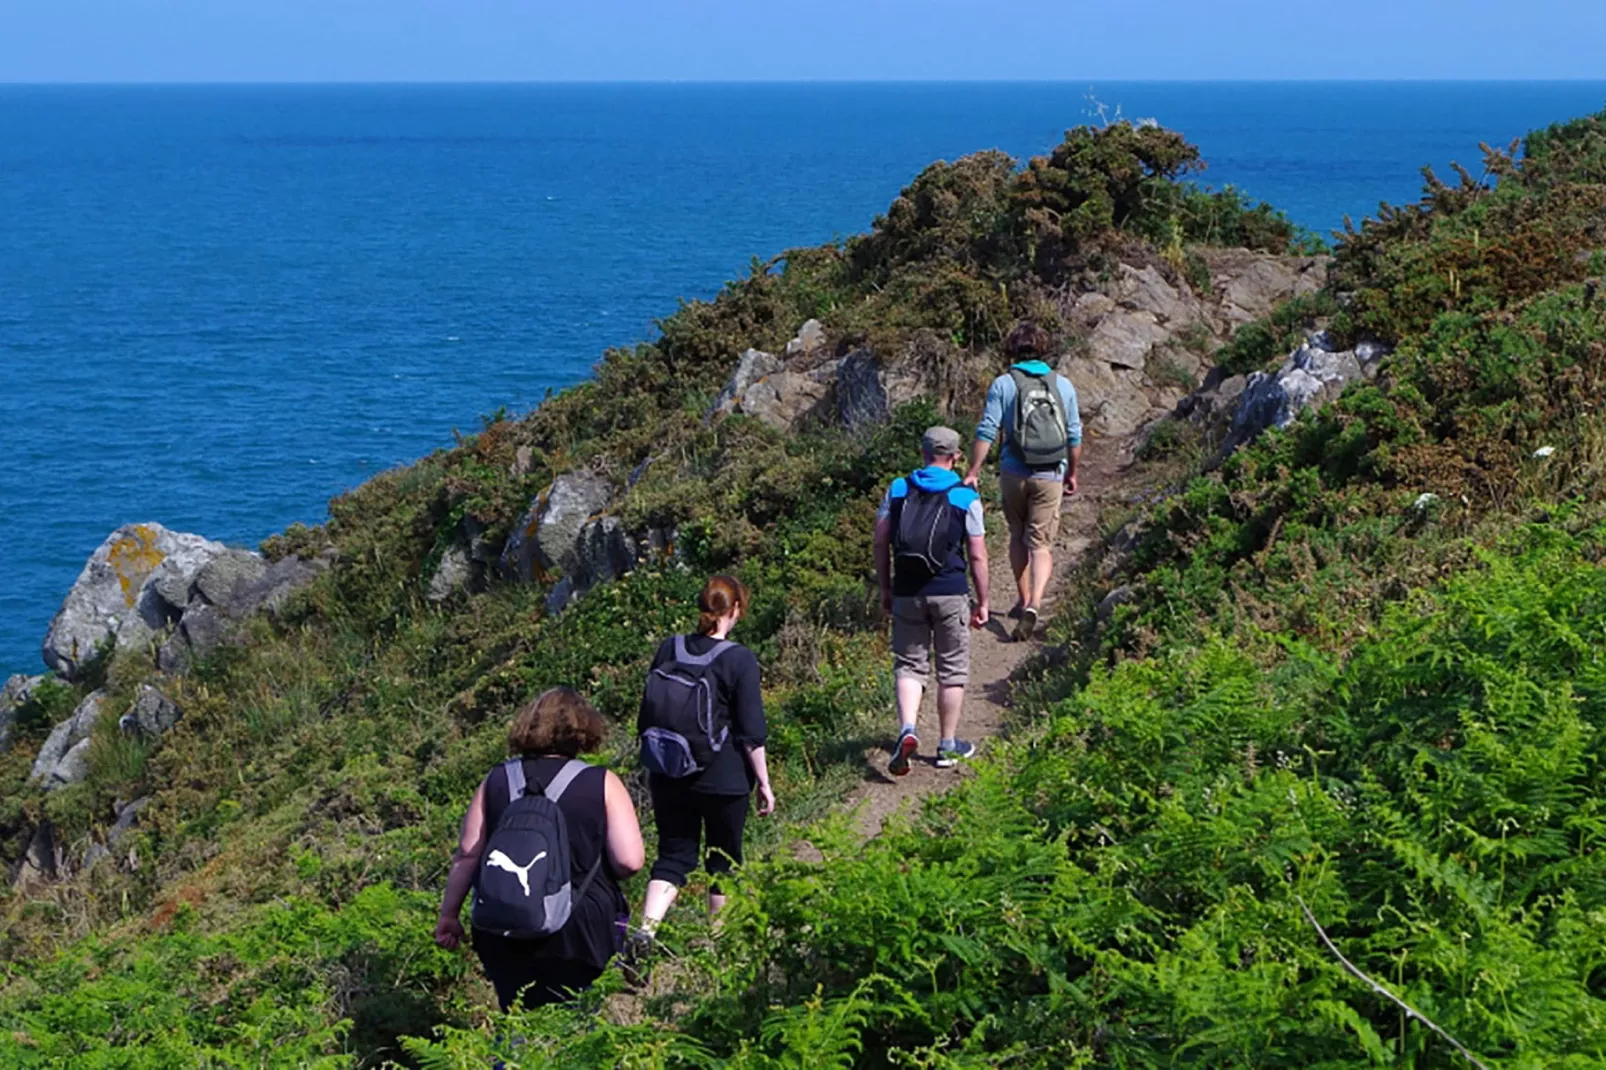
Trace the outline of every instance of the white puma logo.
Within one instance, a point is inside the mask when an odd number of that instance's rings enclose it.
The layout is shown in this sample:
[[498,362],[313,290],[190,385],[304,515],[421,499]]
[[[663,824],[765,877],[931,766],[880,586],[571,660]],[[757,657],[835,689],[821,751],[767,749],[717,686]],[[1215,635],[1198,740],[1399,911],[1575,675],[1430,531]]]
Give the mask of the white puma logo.
[[513,873],[517,876],[526,897],[531,894],[528,878],[528,872],[534,864],[547,856],[547,851],[542,851],[533,858],[529,863],[522,867],[517,866],[505,853],[498,849],[492,851],[487,860],[488,865]]

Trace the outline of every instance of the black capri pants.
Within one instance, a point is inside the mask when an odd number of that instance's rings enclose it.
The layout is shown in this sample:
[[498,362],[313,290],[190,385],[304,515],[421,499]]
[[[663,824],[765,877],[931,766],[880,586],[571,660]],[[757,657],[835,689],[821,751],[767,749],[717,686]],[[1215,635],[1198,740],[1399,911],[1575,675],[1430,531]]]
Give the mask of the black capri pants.
[[678,887],[684,886],[690,872],[696,868],[700,848],[705,832],[708,850],[704,865],[710,876],[730,872],[733,863],[742,861],[742,839],[749,808],[750,794],[720,795],[695,792],[681,782],[652,775],[649,786],[658,834],[658,854],[650,874],[651,879],[666,881]]

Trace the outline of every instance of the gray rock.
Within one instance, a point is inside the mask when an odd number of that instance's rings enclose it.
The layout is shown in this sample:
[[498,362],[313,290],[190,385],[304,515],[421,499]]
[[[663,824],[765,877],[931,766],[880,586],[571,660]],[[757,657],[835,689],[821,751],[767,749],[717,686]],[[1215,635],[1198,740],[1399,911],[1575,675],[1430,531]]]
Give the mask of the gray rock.
[[789,341],[785,349],[786,356],[790,357],[801,354],[811,353],[824,345],[826,341],[824,329],[818,320],[811,318],[802,325],[794,338]]
[[566,576],[559,579],[548,594],[545,605],[548,615],[556,615],[562,612],[578,595],[575,583],[571,577]]
[[530,474],[534,469],[534,456],[532,447],[528,445],[519,445],[515,451],[515,459],[511,468],[510,474],[517,478],[522,478]]
[[82,868],[87,871],[100,862],[111,858],[122,842],[137,825],[140,812],[146,808],[152,800],[149,795],[120,806],[113,804],[117,815],[114,825],[107,831],[104,844],[92,844],[85,852]]
[[186,643],[192,656],[204,656],[210,653],[226,639],[230,630],[230,621],[215,607],[203,605],[194,607],[183,616],[178,633]]
[[453,594],[468,587],[475,574],[475,567],[466,544],[459,542],[451,544],[444,553],[427,587],[426,596],[429,601],[438,603],[444,601]]
[[157,524],[134,524],[120,528],[106,539],[88,561],[51,624],[42,651],[45,660],[63,679],[76,680],[85,664],[106,644],[113,641],[125,646],[147,641],[156,627],[169,618],[161,592],[145,589],[155,573],[164,590],[172,592],[225,547],[199,536],[173,532]]
[[64,782],[64,778],[55,776],[69,753],[81,744],[86,743],[95,723],[102,714],[106,693],[103,689],[94,691],[82,701],[71,716],[55,725],[36,756],[29,781],[44,781],[47,786],[60,786],[52,780]]
[[617,517],[606,516],[592,519],[583,526],[576,540],[574,571],[564,575],[547,597],[548,614],[557,614],[599,584],[621,577],[634,569],[638,561],[638,545]]
[[1113,618],[1115,611],[1119,606],[1127,604],[1134,600],[1136,593],[1131,586],[1124,584],[1113,589],[1104,596],[1097,605],[1095,612],[1096,620],[1101,624],[1106,623]]
[[92,741],[86,738],[74,744],[61,759],[44,782],[45,790],[51,790],[79,783],[86,778],[89,772],[89,751]]
[[1349,383],[1375,373],[1375,364],[1387,351],[1381,346],[1367,345],[1354,351],[1332,352],[1315,343],[1327,340],[1319,338],[1298,348],[1276,373],[1257,372],[1250,375],[1235,410],[1233,421],[1221,455],[1250,441],[1266,430],[1286,427],[1306,408],[1335,400]]
[[1227,436],[1239,399],[1247,385],[1247,377],[1240,375],[1222,377],[1218,369],[1207,378],[1203,386],[1178,403],[1174,415],[1204,430],[1211,441],[1220,442]]
[[140,689],[132,708],[119,719],[119,728],[126,733],[136,732],[153,737],[161,735],[173,727],[179,719],[180,713],[176,705],[155,687],[145,683]]
[[750,388],[769,376],[781,372],[783,365],[779,357],[750,347],[742,353],[731,376],[721,391],[710,411],[710,415],[734,412]]
[[1154,314],[1146,311],[1117,310],[1103,318],[1087,340],[1087,348],[1093,358],[1112,365],[1141,371],[1147,366],[1151,352],[1171,339],[1171,332],[1160,324]]
[[832,389],[835,366],[831,365],[806,372],[780,371],[753,384],[741,397],[734,411],[757,419],[780,431],[789,432],[795,430],[816,414],[829,398]]
[[0,689],[0,753],[7,748],[17,709],[27,702],[32,696],[34,692],[48,677],[42,675],[32,676],[18,674],[10,677]]
[[331,566],[326,557],[310,558],[290,555],[267,565],[259,580],[243,583],[235,589],[229,611],[237,619],[258,612],[264,612],[272,615],[278,613],[292,594],[311,583]]
[[226,613],[235,614],[243,593],[252,590],[267,574],[269,566],[259,554],[239,549],[228,549],[203,566],[195,576],[193,587],[195,593]]
[[[782,431],[792,431],[824,410],[832,393],[837,365],[833,359],[811,366],[792,367],[771,354],[750,348],[742,354],[733,373],[708,413],[708,418],[735,413],[750,416]],[[797,354],[803,365],[808,364],[806,351]]]
[[1321,257],[1280,257],[1237,250],[1205,253],[1212,275],[1221,318],[1232,327],[1266,316],[1283,300],[1317,291],[1325,283],[1328,260]]
[[62,863],[61,850],[57,844],[52,823],[43,819],[35,829],[18,867],[18,871],[13,884],[13,889],[22,889],[33,883],[54,879]]
[[606,516],[588,522],[582,529],[577,541],[578,577],[586,588],[623,576],[635,568],[637,559],[635,543],[618,517]]
[[526,581],[547,580],[557,573],[573,575],[578,567],[577,544],[581,530],[591,518],[612,504],[613,489],[606,479],[592,472],[572,472],[558,477],[532,504],[511,532],[500,557],[501,569],[506,575]]
[[429,601],[440,603],[459,591],[481,589],[486,572],[500,560],[500,548],[487,535],[484,525],[471,516],[465,516],[461,521],[453,542],[446,548],[425,592]]
[[886,422],[895,409],[920,394],[921,384],[916,376],[890,368],[870,350],[861,348],[850,354],[834,366],[834,387],[837,411],[841,424],[851,430]]
[[1164,412],[1149,396],[1143,374],[1137,370],[1095,359],[1073,356],[1061,361],[1057,371],[1071,380],[1078,394],[1078,403],[1085,431],[1099,436],[1123,436],[1132,434]]
[[1202,307],[1190,291],[1180,290],[1167,281],[1154,266],[1147,265],[1140,269],[1124,263],[1118,265],[1112,287],[1114,300],[1124,308],[1149,314],[1159,321],[1178,327],[1202,319]]

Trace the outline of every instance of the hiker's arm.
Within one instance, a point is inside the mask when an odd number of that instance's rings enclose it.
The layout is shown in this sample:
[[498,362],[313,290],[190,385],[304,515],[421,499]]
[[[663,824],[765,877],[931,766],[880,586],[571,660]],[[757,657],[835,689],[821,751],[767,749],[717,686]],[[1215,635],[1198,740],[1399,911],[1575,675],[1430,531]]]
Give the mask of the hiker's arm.
[[991,445],[998,437],[1006,406],[1006,397],[1011,381],[1007,376],[1000,376],[990,385],[976,431],[969,468],[962,482],[975,487],[983,463],[988,455]]
[[613,875],[622,880],[641,870],[645,862],[645,850],[637,814],[627,789],[618,776],[610,770],[605,773],[605,805],[608,861]]
[[483,781],[475,792],[463,821],[459,841],[448,876],[439,918],[434,934],[435,942],[450,951],[457,947],[464,934],[460,919],[462,905],[472,884],[484,842],[485,810],[485,785]]
[[734,735],[750,766],[759,798],[758,813],[765,816],[774,810],[775,800],[767,764],[767,722],[763,707],[761,672],[757,659],[749,651],[736,652],[742,660],[736,663],[738,670],[734,685],[735,694],[732,708]]
[[1083,429],[1079,411],[1079,404],[1074,385],[1067,379],[1061,376],[1060,381],[1063,385],[1062,396],[1066,415],[1068,455],[1065,483],[1067,490],[1074,493],[1078,488],[1078,476]]
[[990,451],[992,441],[978,437],[972,444],[971,456],[968,469],[962,481],[964,485],[975,487],[979,480],[979,474]]
[[761,816],[765,816],[773,812],[776,802],[768,771],[766,746],[762,745],[753,746],[743,742],[742,747],[754,773],[759,799],[757,812]]
[[980,628],[985,626],[990,617],[989,594],[989,572],[987,548],[984,535],[968,535],[967,540],[968,552],[971,572],[977,592],[977,599],[971,622],[972,628]]
[[890,614],[892,603],[891,562],[891,521],[889,516],[878,516],[874,534],[874,551],[878,583],[883,609]]

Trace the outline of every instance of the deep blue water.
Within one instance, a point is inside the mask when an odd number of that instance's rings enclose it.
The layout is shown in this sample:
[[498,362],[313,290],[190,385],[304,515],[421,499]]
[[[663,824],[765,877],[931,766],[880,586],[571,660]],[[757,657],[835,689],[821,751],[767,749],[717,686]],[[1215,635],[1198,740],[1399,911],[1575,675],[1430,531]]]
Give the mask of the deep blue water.
[[[0,671],[37,670],[43,629],[89,553],[114,526],[141,519],[248,545],[294,521],[321,521],[327,499],[378,471],[436,449],[501,405],[520,411],[584,375],[604,348],[645,338],[679,298],[707,297],[753,257],[860,231],[926,162],[994,146],[1018,155],[1045,151],[1088,115],[1087,85],[951,85],[300,87],[3,87],[0,100]],[[1479,162],[1478,141],[1496,141],[1606,105],[1606,84],[1152,84],[1099,84],[1100,100],[1184,131],[1210,160],[1207,182],[1236,184],[1319,231],[1416,193],[1422,163]]]

